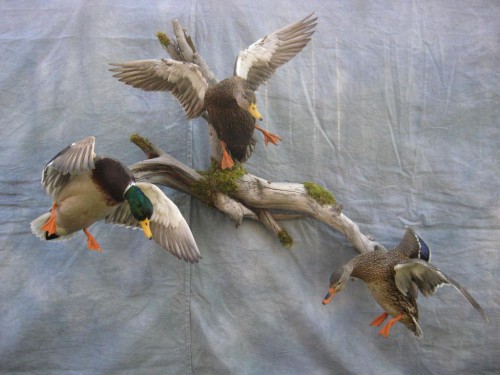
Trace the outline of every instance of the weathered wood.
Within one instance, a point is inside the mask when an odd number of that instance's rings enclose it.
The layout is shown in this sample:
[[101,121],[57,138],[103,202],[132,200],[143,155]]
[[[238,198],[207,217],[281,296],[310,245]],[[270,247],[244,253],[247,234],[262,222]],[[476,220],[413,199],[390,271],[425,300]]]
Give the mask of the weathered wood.
[[[277,210],[294,213],[299,213],[305,216],[312,217],[341,232],[358,252],[373,251],[378,244],[362,234],[355,223],[342,213],[341,206],[337,205],[321,205],[308,195],[303,184],[295,183],[272,182],[247,173],[238,179],[238,189],[230,194],[217,193],[216,198],[212,203],[217,209],[231,218],[237,226],[246,218],[260,221],[277,236],[284,230],[268,210]],[[160,150],[154,145],[135,135],[133,141],[148,155],[159,155],[136,163],[130,167],[138,180],[167,186],[191,195],[203,200],[203,197],[196,193],[192,188],[193,183],[203,178],[201,174]]]

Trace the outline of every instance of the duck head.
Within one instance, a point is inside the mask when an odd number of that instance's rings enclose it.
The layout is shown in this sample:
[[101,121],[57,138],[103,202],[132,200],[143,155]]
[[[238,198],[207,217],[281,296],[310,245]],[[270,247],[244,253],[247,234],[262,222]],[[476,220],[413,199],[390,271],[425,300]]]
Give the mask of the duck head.
[[344,289],[350,276],[352,272],[352,268],[347,265],[340,268],[333,272],[330,278],[330,285],[328,293],[323,300],[323,304],[325,305],[329,303],[337,293]]
[[150,220],[152,216],[153,212],[153,205],[151,201],[141,189],[135,185],[131,185],[124,194],[125,198],[129,204],[131,212],[135,219],[138,220],[145,235],[148,239],[152,239],[153,235],[150,226]]
[[237,90],[235,96],[239,107],[247,111],[257,120],[262,121],[263,119],[257,108],[256,101],[256,96],[253,91],[248,89],[242,90]]

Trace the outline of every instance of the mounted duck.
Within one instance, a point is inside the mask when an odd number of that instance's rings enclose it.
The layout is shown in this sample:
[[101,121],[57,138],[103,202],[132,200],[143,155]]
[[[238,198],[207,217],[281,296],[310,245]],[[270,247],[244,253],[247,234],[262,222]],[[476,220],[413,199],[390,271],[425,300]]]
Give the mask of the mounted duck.
[[245,162],[250,156],[256,144],[253,134],[255,128],[263,133],[265,144],[271,143],[276,144],[281,138],[264,130],[256,124],[256,120],[263,120],[257,108],[255,90],[270,78],[276,69],[290,60],[308,44],[314,31],[317,19],[311,14],[302,20],[278,30],[258,40],[246,49],[239,52],[235,65],[234,75],[210,87],[196,64],[168,59],[160,59],[140,60],[110,64],[118,67],[111,70],[119,80],[134,87],[149,91],[169,91],[180,101],[189,119],[198,117],[207,111],[209,121],[214,128],[219,139],[222,151],[221,169],[232,168],[234,161]]
[[109,157],[96,156],[94,152],[95,138],[91,136],[73,143],[57,154],[44,168],[42,176],[42,186],[53,198],[51,210],[35,219],[31,224],[32,232],[42,240],[60,240],[70,238],[76,231],[83,230],[87,238],[87,245],[90,250],[102,251],[101,247],[88,230],[89,226],[103,218],[107,222],[134,228],[140,227],[147,239],[153,239],[162,247],[180,259],[191,262],[198,262],[201,256],[193,236],[188,225],[176,205],[155,185],[136,181],[131,171],[119,161]]
[[399,321],[418,337],[422,337],[423,333],[418,323],[418,309],[416,300],[419,290],[426,297],[433,294],[437,288],[443,285],[453,285],[480,314],[487,323],[488,318],[479,304],[460,284],[433,265],[429,263],[431,256],[430,248],[426,244],[412,229],[407,228],[399,245],[391,251],[386,251],[380,249],[358,255],[331,275],[329,291],[322,303],[326,305],[339,292],[344,289],[350,277],[354,277],[363,280],[380,306],[384,309],[384,313],[371,322],[372,326],[380,326],[389,316],[393,316],[378,334],[388,337],[391,327]]

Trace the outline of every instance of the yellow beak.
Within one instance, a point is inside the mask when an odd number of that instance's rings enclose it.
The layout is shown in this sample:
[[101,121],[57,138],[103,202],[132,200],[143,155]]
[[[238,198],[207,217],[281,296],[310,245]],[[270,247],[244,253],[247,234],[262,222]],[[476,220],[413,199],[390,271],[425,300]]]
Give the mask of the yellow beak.
[[150,220],[146,218],[146,219],[143,220],[139,222],[143,231],[145,236],[150,240],[151,240],[153,236],[152,233],[150,226]]
[[255,103],[251,103],[247,110],[255,119],[262,121],[263,118],[262,117],[257,108],[257,106]]

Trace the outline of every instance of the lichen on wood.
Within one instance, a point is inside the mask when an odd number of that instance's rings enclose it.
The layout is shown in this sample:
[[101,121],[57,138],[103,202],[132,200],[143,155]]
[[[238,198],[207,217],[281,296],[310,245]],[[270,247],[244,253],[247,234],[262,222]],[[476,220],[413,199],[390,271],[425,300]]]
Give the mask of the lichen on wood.
[[304,186],[308,194],[321,205],[336,205],[336,200],[333,194],[325,188],[313,182],[304,182]]
[[198,171],[202,177],[202,178],[194,182],[191,186],[192,191],[206,203],[212,206],[218,193],[230,195],[238,189],[238,179],[247,173],[245,169],[241,163],[236,163],[232,169],[221,170],[218,161],[212,160],[210,167],[207,171]]
[[167,48],[171,43],[170,39],[168,37],[165,33],[160,31],[161,32],[157,32],[156,35],[159,41],[164,48]]
[[291,248],[293,244],[293,239],[285,229],[283,229],[278,233],[278,237],[282,245],[286,248]]

